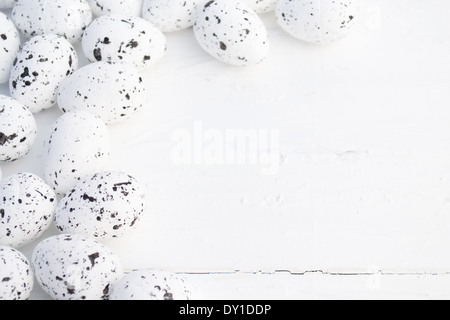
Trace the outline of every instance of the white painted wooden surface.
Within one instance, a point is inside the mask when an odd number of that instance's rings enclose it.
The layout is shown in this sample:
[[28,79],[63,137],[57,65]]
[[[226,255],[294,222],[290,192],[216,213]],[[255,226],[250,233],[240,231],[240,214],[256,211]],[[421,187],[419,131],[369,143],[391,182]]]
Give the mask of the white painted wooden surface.
[[[120,256],[126,269],[160,268],[187,274],[193,285],[195,298],[222,299],[289,299],[379,298],[450,299],[450,162],[450,2],[443,0],[361,0],[362,12],[359,28],[348,38],[331,45],[319,46],[305,44],[287,35],[278,27],[271,13],[262,16],[271,36],[271,56],[266,62],[256,67],[238,68],[220,64],[200,50],[191,30],[168,34],[168,53],[162,61],[144,75],[151,93],[146,109],[128,122],[110,127],[114,145],[109,168],[126,171],[147,183],[151,210],[138,228],[126,238],[106,243]],[[262,175],[260,165],[176,164],[172,154],[177,144],[172,138],[183,129],[193,135],[200,125],[204,131],[225,134],[227,130],[277,130],[280,144],[279,171],[274,175]],[[22,170],[42,175],[42,144],[46,129],[61,113],[55,108],[37,115],[40,133],[37,143],[27,158],[1,167],[5,176]],[[46,295],[37,287],[32,299],[45,299]],[[34,244],[22,249],[27,256],[31,255]],[[0,93],[7,94],[7,86],[0,86]],[[57,234],[53,228],[45,236]]]

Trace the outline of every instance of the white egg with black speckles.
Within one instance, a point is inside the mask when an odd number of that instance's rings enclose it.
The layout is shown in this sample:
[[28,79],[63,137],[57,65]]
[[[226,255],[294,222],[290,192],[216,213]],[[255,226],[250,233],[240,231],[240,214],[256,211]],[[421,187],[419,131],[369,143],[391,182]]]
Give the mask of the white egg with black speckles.
[[69,191],[80,181],[87,177],[102,171],[108,161],[110,149],[110,137],[108,129],[105,123],[98,117],[86,111],[78,110],[63,114],[51,127],[49,137],[45,142],[44,165],[44,176],[46,181],[57,193],[62,195]]
[[141,16],[143,0],[86,0],[90,5],[93,12],[95,16],[99,16],[114,13],[118,13],[133,16]]
[[82,41],[82,47],[87,59],[91,62],[101,61],[114,62],[123,62],[133,65],[139,69],[145,69],[153,65],[163,57],[166,51],[167,44],[166,39],[163,33],[149,22],[139,17],[129,16],[118,14],[113,14],[109,15],[104,15],[95,19],[85,31]]
[[35,119],[33,115],[29,109],[15,99],[6,96],[0,95],[0,161],[7,162],[13,162],[23,157],[28,154],[36,139],[37,133],[37,127]]
[[115,282],[123,276],[123,270],[119,258],[107,247],[93,239],[78,235],[70,235],[66,234],[51,237],[40,242],[34,249],[31,260],[37,281],[43,290],[49,294],[54,300],[103,300],[108,299],[110,289]]
[[199,3],[203,3],[207,0],[144,0],[142,12],[142,17],[152,23],[162,31],[165,32],[172,32],[186,29],[193,26],[196,15],[196,8]]
[[20,48],[20,38],[19,33],[11,20],[4,14],[0,11],[0,77],[0,84],[6,83],[9,78],[11,68],[13,64],[15,58]]
[[173,273],[155,270],[136,270],[126,275],[114,284],[110,296],[110,300],[190,300],[191,293],[186,284],[186,279],[179,275]]
[[0,182],[0,245],[5,245],[18,248],[30,243],[40,237],[49,227],[52,223],[57,202],[56,196],[54,192],[42,179],[35,175],[30,173],[18,173]]
[[120,63],[97,62],[88,65],[76,71],[62,82],[59,88],[57,102],[60,109],[64,112],[79,110],[83,110],[88,111],[98,116],[107,124],[111,124],[128,119],[141,109],[147,98],[147,90],[142,77],[138,70],[131,65]]
[[247,5],[258,13],[264,13],[274,11],[278,0],[243,0]]
[[34,286],[34,274],[30,263],[26,257],[19,251],[13,248],[5,246],[0,246],[0,301],[23,300],[27,300],[30,296]]
[[13,8],[13,7],[17,1],[18,0],[0,0],[0,9],[9,9]]
[[59,35],[64,37],[73,43],[80,41],[84,30],[94,18],[89,4],[84,0],[18,0],[13,9],[11,17],[19,30],[24,36],[30,38],[37,35],[52,34]]
[[307,42],[316,43],[329,43],[343,38],[349,34],[355,24],[356,18],[358,14],[358,8],[357,1],[349,0],[319,0],[315,1],[305,0],[280,0],[277,5],[276,10],[276,18],[279,25],[287,32],[294,37]]
[[204,50],[214,57],[225,63],[240,66],[244,66],[257,64],[263,61],[267,58],[269,49],[269,43],[267,31],[259,16],[245,4],[239,1],[229,0],[212,0],[203,5],[198,7],[196,21],[194,27],[194,31],[197,41]]
[[54,35],[41,35],[33,38],[26,42],[18,54],[13,64],[10,75],[9,86],[11,96],[29,108],[32,113],[36,113],[53,107],[56,103],[56,99],[57,91],[61,82],[69,75],[78,68],[78,59],[77,54],[71,44],[64,38]]
[[146,195],[145,188],[133,177],[121,172],[109,171],[108,172],[100,173],[77,184],[60,202],[56,210],[55,219],[55,226],[63,233],[70,233],[81,234],[101,240],[110,240],[114,238],[119,238],[125,235],[135,228],[145,212],[146,206]]

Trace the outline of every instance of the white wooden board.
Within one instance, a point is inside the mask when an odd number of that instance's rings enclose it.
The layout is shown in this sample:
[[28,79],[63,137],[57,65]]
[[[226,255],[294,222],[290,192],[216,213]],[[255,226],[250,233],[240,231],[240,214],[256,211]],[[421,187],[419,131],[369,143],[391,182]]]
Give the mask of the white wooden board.
[[[129,172],[148,186],[150,210],[141,225],[126,238],[105,243],[119,255],[126,269],[159,268],[190,274],[199,289],[197,297],[222,298],[447,298],[450,267],[450,77],[450,2],[443,0],[361,0],[362,10],[360,25],[350,37],[330,45],[318,46],[305,44],[289,36],[278,27],[272,14],[261,15],[271,38],[271,54],[266,62],[256,67],[238,68],[225,65],[206,55],[195,41],[192,29],[168,35],[168,52],[162,61],[144,74],[150,93],[147,106],[139,115],[122,124],[110,126],[113,148],[108,168]],[[241,165],[225,158],[205,159],[211,149],[231,146],[219,140],[239,130],[259,135],[257,148],[270,151],[276,157],[267,162]],[[40,134],[37,142],[29,156],[15,163],[2,165],[4,176],[22,171],[43,175],[42,144],[48,127],[61,113],[55,108],[37,115]],[[174,138],[192,137],[192,163],[177,156],[181,141]],[[371,283],[379,270],[384,274],[374,288]],[[30,257],[35,243],[21,250]],[[38,287],[32,297],[45,298]],[[7,86],[0,86],[0,94],[8,94]],[[214,142],[201,144],[209,136]],[[58,233],[52,228],[45,236]],[[275,139],[267,140],[269,132]]]

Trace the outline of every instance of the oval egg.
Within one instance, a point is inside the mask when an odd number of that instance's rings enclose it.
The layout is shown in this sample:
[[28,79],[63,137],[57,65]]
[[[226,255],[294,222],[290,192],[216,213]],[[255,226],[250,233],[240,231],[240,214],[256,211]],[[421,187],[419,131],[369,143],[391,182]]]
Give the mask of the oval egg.
[[117,14],[104,15],[95,19],[85,31],[82,41],[82,47],[87,59],[91,62],[101,61],[114,62],[123,62],[133,65],[139,69],[144,69],[150,67],[158,61],[164,56],[166,49],[166,40],[164,34],[150,23],[142,18]]
[[16,58],[12,67],[9,81],[9,85],[11,96],[29,108],[32,113],[36,113],[54,106],[56,102],[56,95],[60,84],[64,79],[68,75],[78,68],[78,59],[75,50],[67,40],[61,37],[54,35],[41,35],[31,39],[23,45]]
[[30,110],[22,104],[16,100],[6,96],[0,95],[0,161],[11,162],[23,157],[30,151],[35,141],[37,134],[37,127],[35,119]]
[[56,210],[55,221],[56,227],[63,233],[72,233],[81,234],[101,240],[110,240],[114,238],[120,238],[135,228],[137,224],[140,220],[146,208],[146,197],[144,187],[134,178],[124,173],[112,171],[100,173],[77,184],[60,202]]
[[83,110],[88,111],[98,116],[107,124],[115,123],[127,119],[141,109],[147,98],[147,92],[141,75],[136,68],[131,65],[120,63],[97,62],[88,65],[76,71],[62,82],[59,88],[57,100],[59,108],[64,112],[78,110]]
[[94,174],[102,171],[109,157],[110,147],[110,138],[108,130],[105,123],[98,117],[88,112],[79,110],[78,111],[68,112],[61,116],[51,127],[49,137],[45,142],[44,167],[44,176],[46,181],[57,193],[62,195],[69,191],[81,180]]
[[34,275],[29,261],[22,253],[12,248],[5,246],[0,246],[0,301],[21,300],[27,300],[30,296],[34,286]]
[[84,0],[54,0],[50,1],[44,0],[18,0],[13,9],[11,17],[19,30],[23,35],[29,38],[37,35],[52,34],[63,36],[72,43],[80,41],[84,30],[93,19],[92,11],[88,3]]
[[198,8],[196,21],[194,27],[194,31],[197,41],[204,50],[214,57],[225,63],[240,66],[244,66],[257,64],[265,60],[268,54],[269,46],[267,30],[257,14],[246,5],[238,1],[230,0],[213,0]]
[[197,5],[201,2],[206,2],[202,0],[144,0],[142,12],[142,17],[152,23],[162,31],[165,32],[172,32],[188,28],[193,26],[195,19]]
[[19,34],[16,28],[11,20],[4,14],[0,12],[0,24],[1,28],[0,33],[0,84],[6,83],[8,81],[12,65],[20,47],[20,39]]
[[122,276],[123,272],[119,259],[110,249],[98,242],[92,239],[78,235],[59,235],[51,237],[40,242],[35,248],[33,252],[31,262],[35,271],[37,281],[43,290],[56,300],[104,300],[108,299],[111,286]]
[[97,16],[114,13],[118,13],[133,16],[141,16],[142,10],[142,6],[143,0],[127,0],[123,1],[113,0],[87,0],[91,7],[93,13]]
[[276,12],[276,18],[279,25],[288,33],[294,37],[307,42],[316,43],[329,43],[343,38],[349,34],[355,24],[355,19],[358,14],[358,9],[357,2],[352,0],[332,1],[334,0],[319,0],[315,1],[305,0],[280,0],[277,5]]
[[30,243],[38,238],[48,229],[52,222],[57,202],[56,196],[53,190],[41,179],[35,175],[30,173],[18,173],[0,182],[0,245],[6,245],[18,248]]
[[173,273],[155,270],[136,270],[126,275],[115,283],[112,288],[110,300],[190,300],[191,293],[186,285],[186,281],[183,277]]

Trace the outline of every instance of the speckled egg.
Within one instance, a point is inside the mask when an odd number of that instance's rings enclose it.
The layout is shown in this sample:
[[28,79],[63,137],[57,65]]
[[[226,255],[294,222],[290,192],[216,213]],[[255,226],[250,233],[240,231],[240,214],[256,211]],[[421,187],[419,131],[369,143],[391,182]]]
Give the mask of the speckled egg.
[[120,63],[97,62],[88,65],[76,71],[64,80],[60,86],[57,99],[59,108],[64,112],[78,110],[83,110],[88,111],[98,116],[107,124],[115,123],[127,119],[141,109],[147,98],[147,91],[142,77],[138,70],[131,65]]
[[81,234],[101,240],[108,240],[121,237],[134,229],[144,213],[146,206],[146,201],[145,188],[134,178],[124,173],[112,171],[100,173],[77,184],[60,202],[56,210],[55,221],[56,227],[63,233],[72,233]]
[[35,119],[33,115],[28,108],[16,100],[6,96],[0,95],[0,161],[11,162],[23,157],[29,152],[35,141],[37,134],[37,127]]
[[162,31],[165,32],[172,32],[192,27],[194,23],[196,15],[196,8],[198,4],[207,1],[205,0],[144,0],[142,12],[142,17],[152,23]]
[[9,9],[13,8],[14,4],[18,1],[16,0],[0,0],[0,9]]
[[83,51],[90,62],[100,61],[117,62],[123,62],[133,65],[139,69],[144,69],[150,67],[158,61],[164,56],[166,49],[166,40],[164,34],[150,23],[142,18],[117,14],[104,15],[94,20],[86,30],[83,37],[82,42]]
[[69,235],[65,234],[51,237],[40,242],[35,248],[31,260],[37,281],[44,291],[48,293],[54,300],[100,300],[108,298],[112,284],[122,277],[123,273],[121,264],[118,258],[110,249],[93,239],[78,235]]
[[142,10],[142,4],[143,0],[86,0],[90,5],[94,15],[99,16],[114,13],[118,13],[133,16],[141,16]]
[[196,21],[194,27],[194,31],[196,38],[203,49],[214,57],[223,62],[234,65],[242,66],[258,64],[267,58],[269,48],[269,44],[267,30],[257,14],[242,2],[231,0],[213,0],[198,8]]
[[96,173],[103,171],[109,157],[110,145],[110,137],[106,124],[98,117],[86,111],[79,110],[65,113],[51,126],[49,137],[45,142],[44,166],[44,174],[46,182],[59,194],[64,194],[72,189],[81,180]]
[[11,20],[4,14],[0,12],[0,27],[1,25],[0,34],[0,84],[6,83],[8,81],[11,68],[13,64],[15,58],[19,50],[20,46],[20,40],[19,33]]
[[280,0],[277,5],[276,12],[277,23],[287,32],[296,38],[305,41],[313,43],[329,43],[340,39],[346,36],[355,24],[355,18],[358,13],[358,9],[357,2],[352,0],[319,0],[315,1],[305,0]]
[[0,245],[6,245],[18,248],[27,244],[37,239],[48,229],[52,222],[57,202],[56,196],[54,192],[42,179],[31,173],[18,173],[0,182]]
[[18,0],[13,9],[11,17],[19,30],[24,36],[30,38],[37,35],[52,34],[63,36],[73,43],[80,41],[84,30],[94,18],[90,7],[86,0]]
[[22,253],[12,248],[4,246],[0,246],[0,301],[19,300],[27,300],[30,296],[34,286],[34,277],[30,262],[28,260]]
[[126,275],[114,284],[110,296],[110,300],[189,300],[191,295],[190,291],[186,285],[186,281],[183,277],[173,273],[166,272],[155,270],[137,270]]
[[29,108],[32,113],[36,113],[54,106],[56,102],[57,91],[61,82],[69,75],[78,68],[78,60],[76,52],[70,43],[64,38],[54,35],[41,35],[31,39],[23,45],[14,62],[11,71],[9,82],[10,95]]
[[243,0],[246,4],[258,13],[264,13],[274,11],[278,0]]

